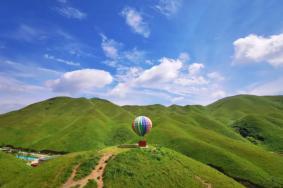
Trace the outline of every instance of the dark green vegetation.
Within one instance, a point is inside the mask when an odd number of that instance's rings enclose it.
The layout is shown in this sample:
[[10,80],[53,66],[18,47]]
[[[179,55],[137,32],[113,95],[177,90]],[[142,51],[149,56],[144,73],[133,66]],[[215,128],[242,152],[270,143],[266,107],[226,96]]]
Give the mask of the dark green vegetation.
[[[136,115],[146,115],[153,120],[153,130],[147,137],[148,142],[153,145],[164,146],[219,170],[225,175],[249,184],[264,187],[283,187],[283,156],[279,154],[283,152],[283,96],[264,97],[241,95],[225,98],[207,106],[180,106],[174,105],[167,107],[160,105],[138,106],[119,106],[105,100],[80,98],[76,99],[65,97],[58,97],[34,104],[20,110],[0,115],[0,144],[6,144],[39,150],[46,149],[70,152],[101,149],[106,147],[123,143],[133,143],[140,139],[131,131],[131,123]],[[61,168],[67,159],[63,158],[56,168]],[[147,154],[135,153],[136,157],[147,158]],[[57,186],[64,177],[59,180],[53,179]],[[35,170],[47,168],[47,163]],[[152,161],[148,164],[154,164],[158,161]],[[56,163],[50,162],[50,165]]]
[[203,180],[212,184],[214,188],[221,187],[229,188],[232,187],[244,187],[232,179],[205,165],[176,152],[164,148],[160,149],[161,148],[152,149],[147,149],[143,150],[139,149],[134,149],[120,154],[110,161],[106,168],[106,172],[104,178],[105,187],[115,187],[119,188],[130,187],[140,188],[147,187],[181,187],[200,188],[204,187],[203,183],[196,178],[200,178]]

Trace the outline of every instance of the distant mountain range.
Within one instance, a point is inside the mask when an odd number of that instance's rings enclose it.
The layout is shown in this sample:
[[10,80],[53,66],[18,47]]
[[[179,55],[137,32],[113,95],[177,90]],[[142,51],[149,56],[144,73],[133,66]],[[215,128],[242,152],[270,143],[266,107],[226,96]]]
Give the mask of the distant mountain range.
[[265,96],[237,95],[239,96],[227,97],[207,106],[195,105],[180,106],[172,105],[167,107],[158,104],[145,106],[119,106],[106,100],[94,98],[93,99],[60,97],[53,98],[27,106],[23,109],[0,115],[0,145],[8,145],[39,150],[47,149],[56,151],[73,152],[79,152],[89,150],[96,150],[115,145],[136,142],[141,139],[131,130],[131,124],[134,118],[139,115],[145,115],[152,119],[153,125],[151,132],[146,137],[148,144],[162,146],[169,148],[212,167],[228,176],[238,180],[250,182],[253,186],[264,187],[283,187],[283,156],[279,153],[283,153],[283,96]]

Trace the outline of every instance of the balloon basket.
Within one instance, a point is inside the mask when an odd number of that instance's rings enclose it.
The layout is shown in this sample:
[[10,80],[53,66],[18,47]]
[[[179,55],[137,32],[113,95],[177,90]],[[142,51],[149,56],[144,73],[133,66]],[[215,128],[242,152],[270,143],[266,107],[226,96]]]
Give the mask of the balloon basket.
[[146,140],[142,140],[138,142],[138,146],[140,147],[144,147],[142,148],[147,147],[147,143]]

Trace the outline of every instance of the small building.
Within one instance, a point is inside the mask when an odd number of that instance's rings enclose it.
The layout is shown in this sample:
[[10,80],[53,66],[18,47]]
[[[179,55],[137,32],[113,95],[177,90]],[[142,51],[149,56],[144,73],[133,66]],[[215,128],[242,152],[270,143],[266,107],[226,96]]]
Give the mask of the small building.
[[39,164],[39,160],[38,159],[33,161],[29,164],[33,167],[37,167]]

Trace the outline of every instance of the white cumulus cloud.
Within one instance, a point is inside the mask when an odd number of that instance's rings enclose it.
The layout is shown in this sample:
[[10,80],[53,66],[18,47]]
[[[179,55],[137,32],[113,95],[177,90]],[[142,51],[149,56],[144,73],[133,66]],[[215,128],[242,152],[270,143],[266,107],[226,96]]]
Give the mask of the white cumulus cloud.
[[155,7],[157,11],[166,16],[169,17],[176,13],[179,9],[181,7],[182,1],[183,0],[159,0],[158,4]]
[[[204,65],[199,63],[194,63],[190,65],[184,62],[188,59],[188,54],[181,53],[179,57],[174,59],[172,58],[164,57],[159,60],[159,64],[152,66],[148,69],[144,69],[133,67],[124,70],[116,76],[117,85],[107,93],[109,97],[120,103],[124,104],[125,103],[120,101],[127,101],[131,103],[136,103],[138,99],[143,99],[147,97],[151,100],[155,100],[162,101],[163,104],[173,104],[172,103],[184,104],[193,102],[194,104],[199,102],[202,104],[206,104],[214,100],[227,95],[220,82],[224,79],[220,73],[216,72],[211,72],[207,74],[206,71],[199,71],[206,68]],[[192,71],[187,71],[189,66]]]
[[246,37],[237,39],[233,44],[234,44],[235,52],[234,56],[236,63],[246,63],[255,62],[257,63],[262,62],[266,62],[272,65],[272,66],[276,66],[283,65],[283,32],[282,34],[276,35],[272,35],[268,37],[265,37],[252,34],[247,36]]
[[202,68],[203,70],[204,66],[204,65],[200,63],[194,63],[189,66],[189,70],[188,70],[190,75],[195,75],[199,73]]
[[53,91],[58,92],[74,93],[85,92],[86,90],[90,90],[96,88],[101,88],[111,83],[113,79],[110,73],[103,70],[91,69],[80,69],[82,70],[77,70],[69,72],[64,73],[60,78],[53,80],[48,80],[45,84],[53,90]]
[[122,10],[121,15],[124,17],[127,24],[128,25],[130,26],[133,31],[141,35],[146,38],[148,38],[150,34],[150,30],[148,25],[144,20],[141,14],[133,8],[127,7]]
[[160,60],[160,64],[152,67],[151,68],[146,70],[137,78],[136,82],[138,83],[145,84],[155,82],[166,82],[171,81],[177,77],[179,73],[179,71],[182,67],[182,63],[179,59],[175,59],[165,58],[165,57]]
[[121,98],[125,97],[129,91],[130,88],[129,87],[127,84],[128,83],[120,83],[116,85],[109,93],[110,95],[117,96]]

